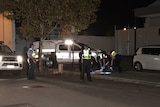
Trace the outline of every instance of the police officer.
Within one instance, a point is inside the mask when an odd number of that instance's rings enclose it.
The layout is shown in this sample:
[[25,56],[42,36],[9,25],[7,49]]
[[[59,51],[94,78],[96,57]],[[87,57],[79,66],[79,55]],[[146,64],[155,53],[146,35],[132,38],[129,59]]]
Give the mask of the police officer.
[[29,68],[28,67],[27,78],[30,79],[35,79],[35,74],[34,76],[35,69],[36,61],[35,57],[36,59],[36,54],[34,50],[34,46],[35,47],[33,43],[29,45],[31,46],[30,47],[27,52],[28,59],[27,60]]
[[100,49],[98,51],[97,61],[99,66],[100,71],[103,71],[105,68],[107,55],[106,55],[105,51],[104,51]]
[[112,69],[114,72],[118,72],[121,73],[122,71],[122,69],[120,65],[121,61],[121,55],[117,54],[116,51],[112,50],[114,51],[111,51],[112,64],[110,65],[112,65]]
[[89,48],[86,46],[84,46],[84,48],[81,53],[81,57],[82,69],[80,73],[80,78],[83,82],[84,80],[84,76],[85,72],[87,75],[87,79],[88,81],[92,81],[91,78],[90,72],[91,68],[91,52],[90,48]]

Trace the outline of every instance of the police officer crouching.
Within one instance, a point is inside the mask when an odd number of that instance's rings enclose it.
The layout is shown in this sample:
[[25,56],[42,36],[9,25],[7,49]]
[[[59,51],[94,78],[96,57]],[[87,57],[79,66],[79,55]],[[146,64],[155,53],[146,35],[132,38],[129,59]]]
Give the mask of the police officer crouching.
[[122,72],[121,63],[121,54],[120,56],[117,52],[116,54],[116,51],[113,50],[113,52],[112,50],[110,55],[112,59],[112,64],[111,62],[113,72],[117,72],[121,73]]
[[81,59],[80,57],[81,61],[81,65],[82,69],[80,71],[80,78],[83,82],[84,80],[84,76],[85,72],[87,75],[87,79],[88,81],[92,81],[91,78],[90,72],[91,68],[91,52],[90,48],[89,48],[86,46],[84,46],[84,48],[81,53],[81,57],[80,55]]
[[107,56],[105,52],[106,51],[104,51],[100,49],[98,51],[97,61],[98,65],[98,70],[99,68],[101,72],[102,71],[105,69]]

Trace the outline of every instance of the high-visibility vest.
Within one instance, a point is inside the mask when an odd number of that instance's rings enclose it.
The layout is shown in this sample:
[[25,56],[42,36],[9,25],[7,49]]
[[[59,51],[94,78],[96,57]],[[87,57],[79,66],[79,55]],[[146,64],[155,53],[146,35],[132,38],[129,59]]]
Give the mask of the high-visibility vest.
[[[36,54],[34,50],[31,48],[29,48],[27,53],[28,57],[32,57],[31,56],[34,58],[36,58]],[[33,53],[30,53],[31,52]],[[31,54],[31,55],[30,56],[30,54]]]
[[89,49],[85,50],[83,50],[82,59],[91,59],[91,53]]
[[35,51],[33,51],[32,56],[34,58],[36,58],[36,54]]
[[114,51],[113,50],[111,54],[114,58],[115,57],[117,53]]

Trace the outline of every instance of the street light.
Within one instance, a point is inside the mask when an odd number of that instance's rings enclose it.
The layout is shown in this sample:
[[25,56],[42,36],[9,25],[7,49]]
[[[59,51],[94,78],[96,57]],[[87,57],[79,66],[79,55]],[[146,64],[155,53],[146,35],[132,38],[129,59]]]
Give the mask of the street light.
[[65,40],[65,44],[68,45],[72,45],[73,43],[74,42],[70,39],[66,39],[68,40]]
[[136,52],[136,38],[137,40],[136,36],[137,32],[136,33],[137,28],[135,26],[134,28],[134,52]]
[[130,37],[129,32],[129,25],[128,23],[128,28],[124,28],[122,29],[126,31],[126,29],[128,33],[127,36],[127,53],[129,56],[130,50],[130,39],[129,35]]

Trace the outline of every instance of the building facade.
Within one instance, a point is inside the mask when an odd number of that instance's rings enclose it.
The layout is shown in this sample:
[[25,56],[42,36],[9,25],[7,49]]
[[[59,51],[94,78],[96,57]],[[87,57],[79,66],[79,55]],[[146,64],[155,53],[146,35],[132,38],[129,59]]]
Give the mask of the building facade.
[[128,27],[130,29],[122,30],[116,30],[115,28],[115,39],[116,43],[115,47],[118,52],[119,53],[125,55],[131,55],[135,54],[135,50],[140,47],[142,46],[151,45],[160,45],[160,0],[156,0],[155,2],[148,6],[147,7],[135,9],[135,16],[137,17],[141,17],[145,18],[144,28],[136,28],[136,29]]

